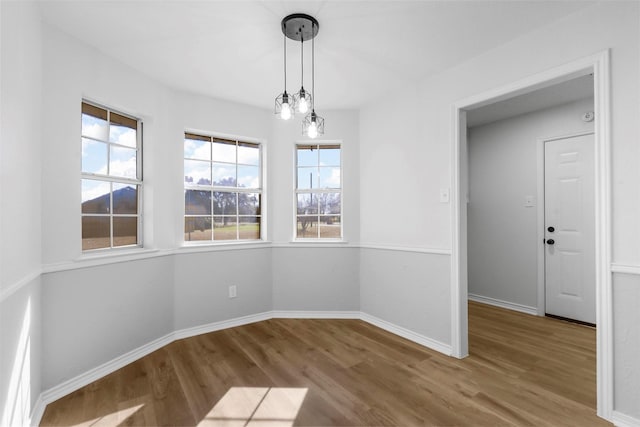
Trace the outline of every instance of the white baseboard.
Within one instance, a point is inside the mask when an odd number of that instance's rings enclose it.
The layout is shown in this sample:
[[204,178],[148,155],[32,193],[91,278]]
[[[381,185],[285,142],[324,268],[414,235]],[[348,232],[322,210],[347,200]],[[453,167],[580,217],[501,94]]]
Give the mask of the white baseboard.
[[469,293],[468,298],[469,300],[503,308],[524,313],[536,316],[538,315],[537,309],[538,308],[519,304],[497,299]]
[[272,312],[273,318],[297,319],[360,319],[360,312],[356,311],[287,311],[277,310]]
[[30,415],[29,424],[31,426],[39,426],[40,422],[45,410],[46,406],[42,398],[42,394],[40,394],[37,399],[33,407]]
[[612,421],[616,427],[640,427],[640,419],[621,413],[617,411],[613,411],[612,417]]
[[272,316],[270,311],[256,314],[244,316],[236,318],[207,324],[179,330],[173,333],[173,339],[172,341],[191,337],[221,330],[249,324],[270,319]]
[[394,324],[365,313],[361,313],[361,320],[371,324],[394,334],[402,337],[448,356],[452,356],[452,350],[450,345],[442,343],[438,341],[416,333],[412,331]]
[[47,405],[147,355],[176,340],[275,318],[326,319],[360,319],[373,325],[431,349],[451,356],[451,347],[447,345],[381,319],[358,311],[270,311],[184,329],[173,332],[166,335],[75,377],[41,393],[37,400],[31,415],[31,425],[39,425]]
[[171,343],[173,340],[174,333],[170,333],[166,335],[115,358],[103,364],[49,389],[41,393],[40,397],[45,406],[50,403],[99,379]]

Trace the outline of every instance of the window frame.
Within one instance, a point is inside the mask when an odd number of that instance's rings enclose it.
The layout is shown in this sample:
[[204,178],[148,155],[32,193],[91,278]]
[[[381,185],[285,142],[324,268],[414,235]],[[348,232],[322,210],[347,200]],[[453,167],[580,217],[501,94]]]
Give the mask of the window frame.
[[[107,168],[110,168],[111,146],[133,149],[133,147],[111,142],[111,141],[83,135],[82,130],[82,103],[107,111],[107,124],[111,127],[111,114],[114,113],[120,116],[136,121],[136,179],[84,171],[82,167],[82,157],[80,164],[80,174],[81,194],[82,196],[82,181],[87,180],[109,182],[109,192],[110,210],[108,214],[82,213],[82,200],[80,204],[81,229],[82,236],[82,218],[87,217],[109,217],[109,238],[110,246],[91,249],[82,249],[82,237],[80,242],[82,254],[93,254],[101,252],[114,252],[135,249],[140,249],[144,247],[143,236],[143,196],[144,190],[143,167],[143,120],[129,113],[114,109],[82,97],[81,104],[81,112],[80,147],[82,151],[83,140],[87,139],[106,144],[107,150]],[[137,214],[113,214],[113,184],[131,185],[137,187]],[[119,218],[128,218],[135,217],[137,221],[136,244],[114,246],[114,232],[113,221],[114,217]]]
[[[294,143],[293,150],[293,233],[292,242],[307,243],[328,243],[345,242],[344,231],[344,172],[343,168],[344,160],[343,140],[299,140]],[[298,219],[298,194],[315,194],[317,193],[325,194],[334,193],[339,193],[340,197],[340,214],[335,216],[340,216],[340,237],[336,238],[319,236],[319,226],[318,228],[318,237],[297,237]],[[340,150],[340,188],[320,188],[298,189],[298,148],[301,146],[310,146],[310,145],[319,147],[328,146],[338,146]],[[320,169],[320,162],[318,157],[318,162],[316,168]],[[323,216],[318,212],[317,217]]]
[[[267,220],[266,203],[266,141],[262,139],[187,128],[183,132],[182,178],[183,196],[181,230],[183,245],[188,247],[251,244],[261,243],[266,241]],[[241,194],[258,194],[260,201],[260,215],[240,215],[238,207],[235,216],[237,222],[236,239],[225,239],[215,240],[214,227],[215,217],[220,217],[225,215],[215,215],[213,205],[213,195],[216,192],[234,193]],[[214,185],[212,176],[211,185],[195,184],[187,185],[184,179],[185,175],[184,164],[185,160],[207,161],[212,169],[214,163],[236,165],[236,187]],[[236,163],[218,161],[214,160],[212,150],[208,160],[188,158],[184,156],[184,143],[188,134],[204,138],[209,138],[209,143],[213,144],[217,140],[221,142],[235,142]],[[238,147],[244,143],[258,146],[258,166],[259,188],[246,188],[237,186],[238,166],[257,166],[238,162]],[[209,215],[186,214],[186,204],[185,195],[187,189],[212,192],[212,209]],[[185,240],[185,220],[189,217],[210,217],[212,222],[212,234],[210,240]],[[244,217],[259,217],[259,237],[255,239],[240,239],[239,218]]]

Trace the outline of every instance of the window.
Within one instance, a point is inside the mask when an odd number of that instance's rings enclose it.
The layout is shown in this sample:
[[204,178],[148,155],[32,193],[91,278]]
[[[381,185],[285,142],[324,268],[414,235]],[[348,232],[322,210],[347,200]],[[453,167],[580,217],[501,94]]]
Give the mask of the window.
[[82,102],[82,128],[81,132],[82,154],[81,193],[82,237],[82,251],[98,249],[141,245],[140,230],[140,207],[142,180],[141,166],[141,123],[138,119],[86,102]]
[[259,240],[261,236],[261,211],[262,189],[261,144],[256,143],[185,133],[184,146],[184,182],[185,204],[184,241],[220,241]]
[[296,227],[296,239],[342,239],[341,207],[342,203],[341,178],[341,149],[339,144],[318,144],[308,145],[296,145],[296,196],[297,204]]

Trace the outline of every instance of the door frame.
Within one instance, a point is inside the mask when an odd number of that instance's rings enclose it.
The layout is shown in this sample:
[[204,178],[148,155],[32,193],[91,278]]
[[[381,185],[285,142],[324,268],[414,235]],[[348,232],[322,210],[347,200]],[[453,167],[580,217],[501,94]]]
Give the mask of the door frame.
[[581,76],[593,73],[594,78],[595,146],[595,193],[596,307],[597,401],[597,415],[610,421],[613,410],[613,343],[611,271],[611,247],[610,130],[610,51],[608,50],[577,60],[494,89],[459,101],[452,105],[451,129],[452,141],[451,164],[451,225],[452,235],[451,274],[451,342],[452,356],[462,358],[468,356],[468,331],[467,234],[468,159],[467,149],[466,110],[490,104]]
[[[545,237],[545,206],[546,202],[545,195],[545,143],[564,139],[589,135],[593,134],[595,140],[595,130],[575,132],[556,136],[538,138],[536,147],[537,153],[537,241],[542,242]],[[546,283],[545,278],[546,274],[545,269],[545,245],[543,244],[538,246],[537,255],[537,316],[545,316],[546,310]],[[594,147],[594,156],[595,154],[595,145]]]

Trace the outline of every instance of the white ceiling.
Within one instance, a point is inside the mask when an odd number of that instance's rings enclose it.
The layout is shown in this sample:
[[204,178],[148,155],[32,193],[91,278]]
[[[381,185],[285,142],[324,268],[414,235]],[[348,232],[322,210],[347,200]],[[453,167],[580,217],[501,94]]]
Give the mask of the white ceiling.
[[594,96],[594,84],[593,75],[589,74],[547,87],[475,109],[467,111],[467,126],[472,127],[481,125],[560,105],[579,100],[589,98]]
[[[179,89],[271,109],[274,97],[283,90],[283,36],[280,29],[281,18],[291,13],[308,13],[318,19],[320,28],[316,41],[316,109],[357,108],[411,81],[443,70],[592,4],[592,1],[557,0],[553,1],[451,1],[337,1],[148,1],[143,0],[79,1],[42,0],[40,4],[44,21],[163,83]],[[300,84],[300,44],[288,39],[288,92],[297,92]],[[310,89],[310,75],[305,76],[305,88]],[[305,59],[309,59],[309,51],[305,51]]]

